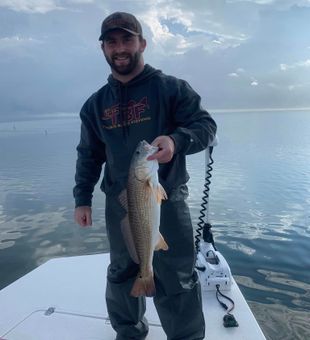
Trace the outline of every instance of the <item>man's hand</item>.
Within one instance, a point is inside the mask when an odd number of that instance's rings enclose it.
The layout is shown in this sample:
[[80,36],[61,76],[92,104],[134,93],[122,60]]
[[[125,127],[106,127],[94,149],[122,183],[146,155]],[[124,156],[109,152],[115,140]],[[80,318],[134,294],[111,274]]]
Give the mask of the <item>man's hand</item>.
[[91,226],[92,224],[92,211],[91,207],[87,206],[82,206],[75,208],[74,217],[75,222],[79,224],[80,226],[84,227]]
[[174,154],[175,146],[174,141],[171,137],[167,136],[158,136],[152,143],[152,145],[157,147],[160,149],[156,153],[152,155],[147,158],[149,160],[153,160],[157,159],[159,163],[165,163],[169,162],[172,158]]

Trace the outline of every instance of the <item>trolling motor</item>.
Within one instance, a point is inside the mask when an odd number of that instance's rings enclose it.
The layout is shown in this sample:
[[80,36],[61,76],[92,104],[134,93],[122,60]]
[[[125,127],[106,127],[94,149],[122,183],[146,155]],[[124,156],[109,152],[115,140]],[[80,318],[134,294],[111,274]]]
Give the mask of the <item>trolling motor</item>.
[[200,279],[202,290],[212,290],[216,291],[218,286],[222,290],[230,290],[232,283],[232,276],[229,265],[221,253],[217,251],[214,245],[213,236],[211,230],[211,224],[205,223],[203,227],[203,241],[200,242],[200,248],[197,254],[196,268],[198,271]]
[[[223,294],[221,291],[227,291],[231,289],[232,281],[232,276],[229,265],[221,253],[216,248],[214,242],[213,235],[211,231],[212,226],[208,221],[208,205],[211,174],[213,161],[212,156],[213,146],[217,145],[217,137],[211,147],[206,150],[206,174],[201,208],[200,213],[198,227],[196,231],[195,244],[197,256],[196,263],[196,268],[198,272],[202,290],[211,291],[216,291],[216,297],[221,306],[227,311],[223,319],[223,323],[224,327],[238,327],[238,323],[232,314],[230,313],[234,307],[234,301],[229,297]],[[229,308],[222,300],[221,302],[220,297],[225,299],[230,302],[231,306]],[[201,238],[201,230],[202,232],[202,241]]]

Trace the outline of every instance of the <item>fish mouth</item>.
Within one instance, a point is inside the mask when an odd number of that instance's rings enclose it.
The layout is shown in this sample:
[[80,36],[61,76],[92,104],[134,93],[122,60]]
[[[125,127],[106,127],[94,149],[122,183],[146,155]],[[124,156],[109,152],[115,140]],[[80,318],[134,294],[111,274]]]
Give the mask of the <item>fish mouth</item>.
[[144,149],[147,151],[148,155],[154,154],[154,153],[158,151],[159,148],[150,144],[144,140],[141,143]]

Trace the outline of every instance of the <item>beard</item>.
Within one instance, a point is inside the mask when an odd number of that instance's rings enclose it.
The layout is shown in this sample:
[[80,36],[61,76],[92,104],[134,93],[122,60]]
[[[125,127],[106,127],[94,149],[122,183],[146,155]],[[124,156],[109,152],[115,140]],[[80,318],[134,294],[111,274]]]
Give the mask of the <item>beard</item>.
[[[141,54],[140,52],[135,52],[133,55],[125,53],[121,54],[116,54],[110,57],[109,56],[105,54],[105,57],[107,62],[114,71],[121,75],[127,75],[133,72],[136,68],[140,60]],[[117,58],[127,58],[126,62],[121,63],[117,63]]]

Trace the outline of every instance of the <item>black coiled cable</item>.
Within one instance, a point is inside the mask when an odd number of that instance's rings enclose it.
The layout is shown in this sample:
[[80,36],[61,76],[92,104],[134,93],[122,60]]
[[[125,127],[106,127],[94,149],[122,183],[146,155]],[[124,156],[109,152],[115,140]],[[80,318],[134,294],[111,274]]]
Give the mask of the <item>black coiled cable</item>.
[[206,167],[205,180],[202,201],[199,219],[198,226],[196,230],[195,241],[195,246],[196,252],[198,255],[199,249],[199,245],[202,232],[206,223],[204,221],[204,217],[206,216],[205,212],[207,209],[207,207],[209,199],[209,194],[211,181],[210,180],[212,176],[211,172],[212,172],[213,168],[212,166],[214,162],[212,156],[213,147],[209,147],[209,158],[208,163]]

